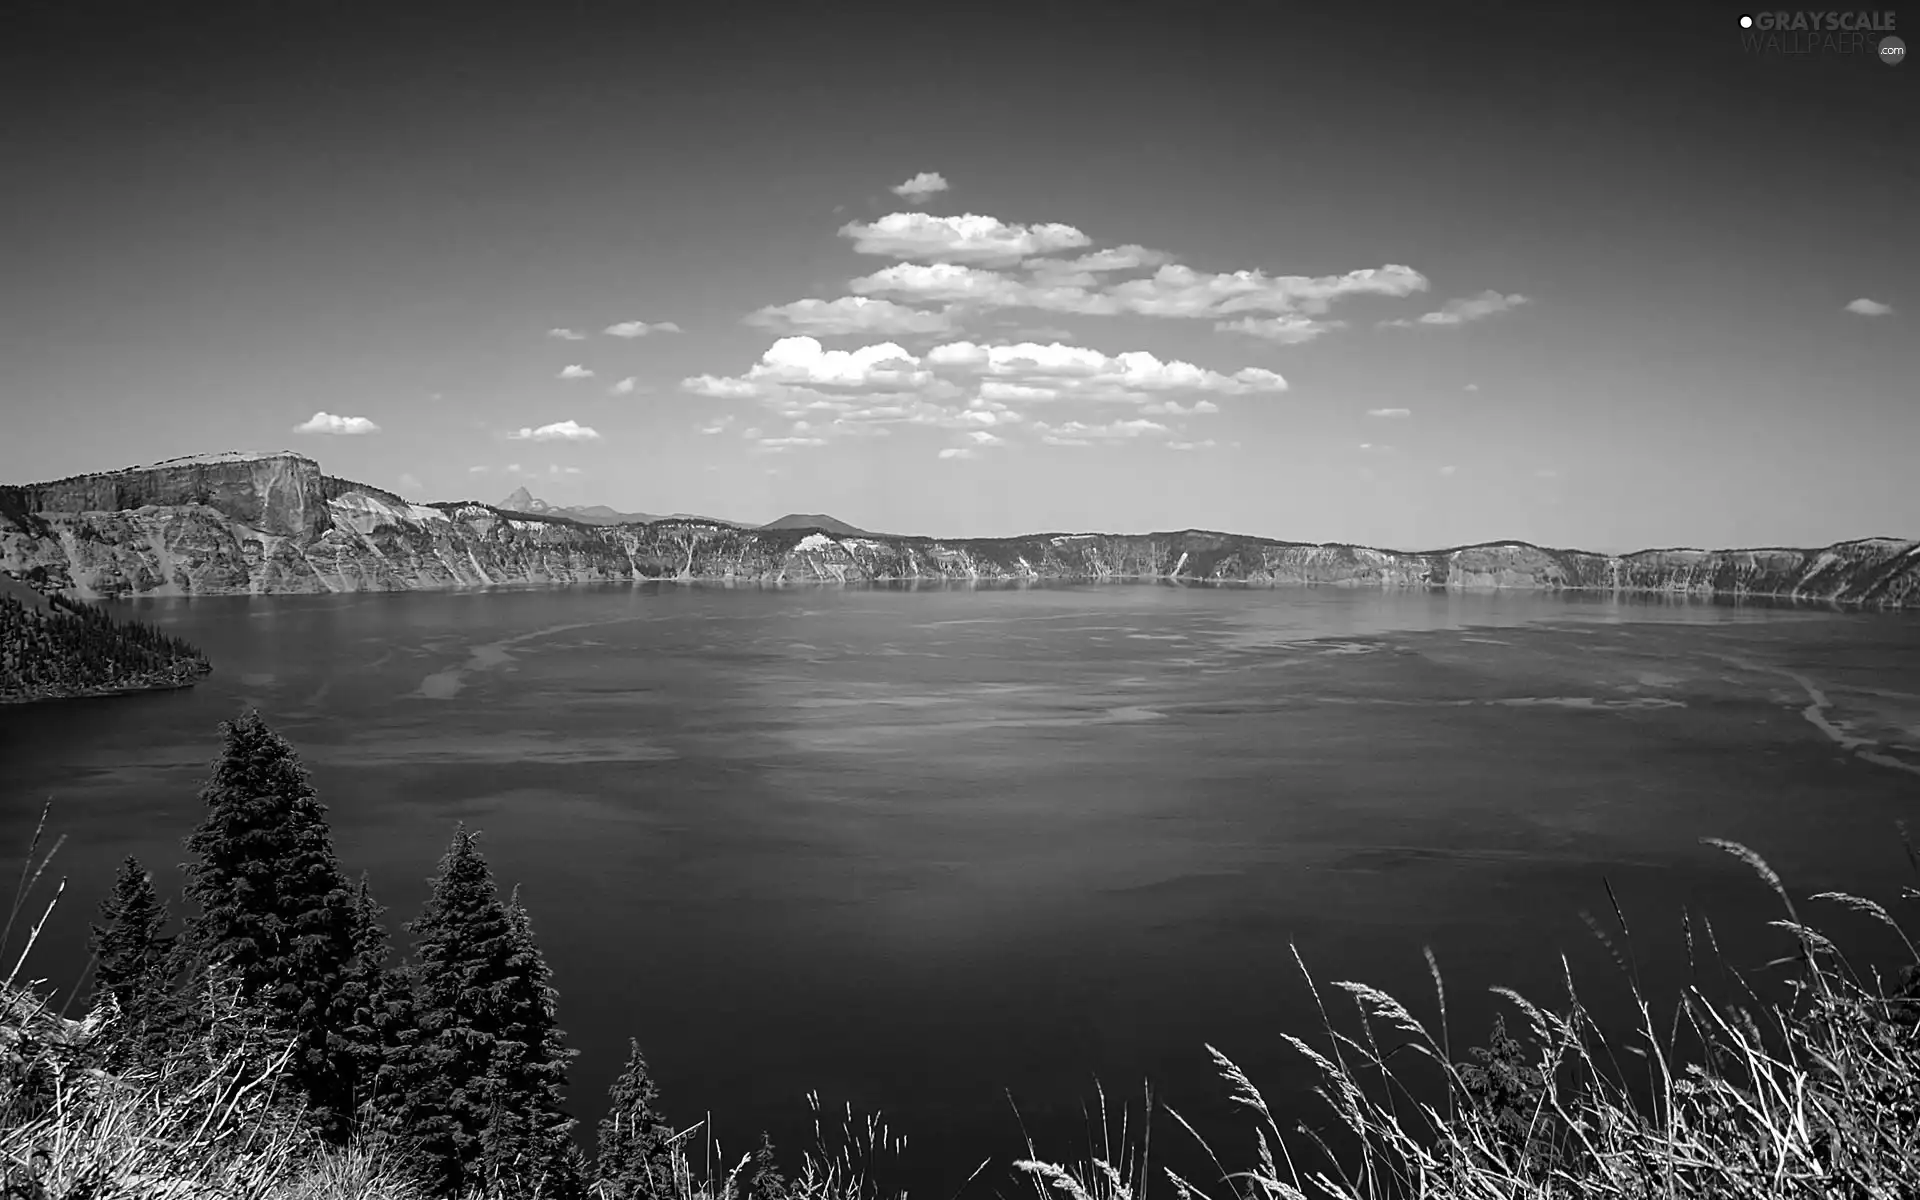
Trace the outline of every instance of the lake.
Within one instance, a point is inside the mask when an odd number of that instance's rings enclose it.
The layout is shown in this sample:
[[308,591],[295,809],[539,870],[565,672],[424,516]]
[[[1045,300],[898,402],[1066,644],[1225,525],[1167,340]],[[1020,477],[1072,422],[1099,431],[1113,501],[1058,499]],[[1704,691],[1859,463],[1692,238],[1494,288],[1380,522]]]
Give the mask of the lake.
[[[1910,881],[1894,823],[1920,815],[1920,615],[1545,595],[1143,586],[775,588],[657,585],[476,592],[150,600],[114,605],[201,645],[216,672],[193,690],[0,709],[0,857],[13,872],[48,797],[69,887],[28,972],[69,986],[85,966],[85,928],[121,856],[138,854],[172,896],[221,720],[254,705],[310,765],[346,869],[370,872],[400,944],[457,820],[475,826],[502,887],[521,884],[577,1049],[572,1106],[590,1132],[631,1035],[640,1039],[677,1123],[712,1115],[727,1148],[744,1153],[764,1127],[789,1154],[810,1142],[809,1090],[829,1109],[878,1110],[909,1145],[891,1179],[943,1200],[982,1158],[1021,1152],[1019,1113],[1047,1156],[1084,1154],[1083,1104],[1139,1096],[1141,1079],[1209,1132],[1231,1168],[1251,1164],[1251,1138],[1211,1070],[1204,1042],[1238,1059],[1281,1108],[1306,1104],[1309,1076],[1278,1034],[1314,1035],[1319,1021],[1287,947],[1295,944],[1319,980],[1368,980],[1433,1013],[1422,947],[1431,945],[1448,980],[1455,1047],[1485,1040],[1495,983],[1556,1000],[1563,952],[1597,1010],[1624,994],[1582,911],[1611,915],[1603,880],[1620,895],[1641,967],[1659,993],[1682,981],[1681,910],[1705,910],[1733,958],[1755,964],[1777,953],[1770,896],[1746,868],[1697,839],[1731,837],[1763,853],[1797,891],[1841,887],[1887,900]],[[1154,1150],[1177,1162],[1185,1135],[1160,1125]]]

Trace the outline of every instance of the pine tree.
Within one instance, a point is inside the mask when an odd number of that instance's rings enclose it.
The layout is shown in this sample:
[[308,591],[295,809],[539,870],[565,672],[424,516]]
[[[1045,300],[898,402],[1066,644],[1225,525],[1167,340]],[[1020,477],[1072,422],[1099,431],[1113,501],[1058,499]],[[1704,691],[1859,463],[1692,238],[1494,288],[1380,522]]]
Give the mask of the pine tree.
[[289,1072],[311,1104],[316,1127],[336,1141],[348,1133],[354,1092],[353,1061],[329,1030],[342,1024],[341,989],[354,955],[352,898],[341,878],[324,812],[293,749],[253,712],[220,726],[227,742],[201,795],[207,809],[202,822],[185,844],[197,861],[185,865],[188,895],[200,910],[189,923],[189,945],[197,964],[220,964],[237,979],[244,999],[261,1002],[297,1040]]
[[610,1111],[599,1123],[595,1184],[617,1200],[665,1200],[675,1194],[670,1142],[675,1132],[658,1111],[659,1093],[637,1040],[630,1040],[630,1056],[626,1066],[609,1089]]
[[123,861],[111,894],[99,905],[100,924],[91,925],[90,948],[96,959],[92,1005],[98,1007],[111,999],[119,1008],[120,1016],[109,1055],[115,1065],[144,1060],[157,1043],[165,1040],[171,940],[163,932],[169,917],[152,884],[151,875],[132,855]]
[[354,953],[343,975],[338,1007],[343,1019],[335,1034],[337,1049],[351,1064],[350,1074],[354,1082],[353,1110],[357,1116],[391,1081],[388,1063],[397,1045],[400,1031],[409,1021],[410,1004],[404,973],[388,966],[391,945],[383,920],[385,911],[373,898],[368,878],[363,873],[353,898],[351,939]]
[[554,1016],[553,991],[523,910],[500,901],[491,872],[470,833],[457,829],[421,916],[407,927],[417,937],[412,967],[414,1018],[393,1052],[393,1083],[383,1107],[387,1127],[407,1140],[430,1167],[432,1185],[450,1193],[513,1182],[521,1195],[571,1196],[579,1184],[565,1145],[571,1123],[559,1108],[568,1059]]
[[763,1130],[759,1147],[752,1156],[745,1173],[746,1181],[743,1193],[745,1200],[787,1200],[790,1193],[789,1184],[779,1168],[770,1136]]

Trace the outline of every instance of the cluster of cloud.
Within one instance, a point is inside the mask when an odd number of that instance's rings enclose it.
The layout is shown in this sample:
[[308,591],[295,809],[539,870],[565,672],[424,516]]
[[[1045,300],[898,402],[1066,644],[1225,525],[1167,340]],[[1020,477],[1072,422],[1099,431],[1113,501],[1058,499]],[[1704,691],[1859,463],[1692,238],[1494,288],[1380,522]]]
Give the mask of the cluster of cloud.
[[380,431],[380,427],[370,419],[358,416],[341,416],[318,411],[306,421],[291,428],[293,432],[303,434],[317,434],[343,436],[374,434]]
[[523,427],[506,435],[509,440],[554,441],[597,441],[602,436],[591,427],[583,426],[570,419],[537,427]]
[[[1019,224],[971,212],[954,215],[901,211],[843,225],[839,231],[858,253],[902,261],[848,281],[846,296],[830,299],[813,297],[762,308],[746,317],[747,324],[785,334],[951,337],[983,313],[1021,308],[1078,316],[1131,315],[1212,322],[1213,329],[1282,344],[1306,343],[1348,324],[1327,316],[1334,303],[1358,296],[1401,298],[1430,290],[1428,278],[1409,266],[1394,263],[1327,275],[1271,275],[1259,269],[1209,273],[1175,261],[1174,255],[1133,243],[1093,250],[1093,237],[1073,225],[1058,223]],[[1435,312],[1391,324],[1456,325],[1525,303],[1526,297],[1491,292],[1450,302]],[[945,177],[928,171],[892,189],[917,204],[949,188]]]
[[1858,315],[1873,316],[1891,315],[1894,311],[1891,305],[1868,298],[1862,297],[1849,302],[1845,307],[1845,311]]
[[[1026,424],[1048,444],[1082,445],[1176,432],[1147,416],[1186,417],[1220,412],[1214,397],[1270,395],[1286,391],[1286,379],[1270,369],[1248,368],[1229,374],[1135,350],[1115,355],[1059,342],[994,345],[964,340],[938,344],[917,354],[890,340],[849,350],[828,349],[810,335],[778,339],[744,375],[701,375],[682,380],[683,390],[713,399],[754,401],[794,426],[787,434],[771,435],[757,428],[742,432],[766,450],[821,445],[834,436],[885,436],[897,425],[929,426],[963,433],[968,444],[947,449],[970,452],[1005,443],[998,429]],[[1057,424],[1034,420],[1030,409],[1069,404],[1132,407],[1142,416],[1100,423],[1070,420]],[[715,423],[703,432],[720,432],[727,424]]]

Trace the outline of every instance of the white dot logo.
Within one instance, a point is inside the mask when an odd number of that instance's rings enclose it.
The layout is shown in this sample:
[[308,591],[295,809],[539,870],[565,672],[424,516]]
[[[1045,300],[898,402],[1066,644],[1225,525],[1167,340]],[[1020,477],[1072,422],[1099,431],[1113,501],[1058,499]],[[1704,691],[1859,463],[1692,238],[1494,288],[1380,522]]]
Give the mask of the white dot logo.
[[1878,50],[1880,61],[1887,65],[1897,65],[1904,61],[1906,48],[1903,40],[1896,36],[1888,36],[1879,43]]
[[1742,15],[1739,19],[1739,24],[1742,29],[1750,29],[1754,24],[1754,18],[1750,15]]

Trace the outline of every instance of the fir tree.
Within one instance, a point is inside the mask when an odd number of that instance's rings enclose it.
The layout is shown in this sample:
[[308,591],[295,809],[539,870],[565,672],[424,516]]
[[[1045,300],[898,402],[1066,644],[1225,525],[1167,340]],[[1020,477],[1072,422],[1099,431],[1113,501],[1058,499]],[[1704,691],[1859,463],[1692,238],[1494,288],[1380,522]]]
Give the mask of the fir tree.
[[745,1172],[746,1183],[742,1192],[746,1200],[788,1200],[790,1192],[788,1182],[778,1166],[770,1136],[763,1130],[759,1147],[752,1156]]
[[409,993],[403,972],[389,967],[390,942],[383,920],[385,911],[373,898],[368,878],[363,873],[353,898],[351,937],[354,952],[343,976],[338,1008],[343,1020],[335,1034],[339,1051],[349,1060],[355,1088],[353,1111],[358,1115],[391,1082],[388,1062],[398,1044],[399,1034],[410,1019]]
[[411,971],[414,1010],[412,1027],[404,1031],[392,1056],[392,1084],[383,1107],[388,1128],[408,1141],[430,1167],[430,1184],[449,1192],[513,1183],[519,1195],[571,1196],[579,1184],[565,1145],[570,1122],[559,1107],[567,1057],[554,1016],[553,991],[523,911],[500,901],[490,870],[465,827],[457,829],[421,916],[407,927],[417,938]]
[[670,1142],[675,1132],[658,1111],[659,1093],[637,1040],[630,1040],[630,1056],[625,1068],[609,1088],[610,1110],[599,1124],[595,1184],[616,1200],[662,1200],[675,1194]]
[[342,1025],[341,991],[354,956],[352,898],[341,879],[324,812],[293,749],[253,712],[221,725],[227,743],[201,795],[207,812],[185,845],[198,860],[185,865],[188,895],[200,910],[189,923],[189,945],[197,965],[219,964],[237,980],[243,999],[260,1002],[297,1041],[290,1074],[310,1102],[319,1131],[336,1141],[348,1132],[354,1091],[353,1060],[330,1030]]
[[155,1042],[164,1040],[171,966],[171,939],[163,934],[169,917],[152,884],[151,874],[131,855],[123,861],[111,894],[99,905],[100,924],[91,925],[90,948],[96,959],[92,1005],[97,1008],[111,999],[118,1007],[120,1016],[109,1054],[116,1065],[145,1058]]

